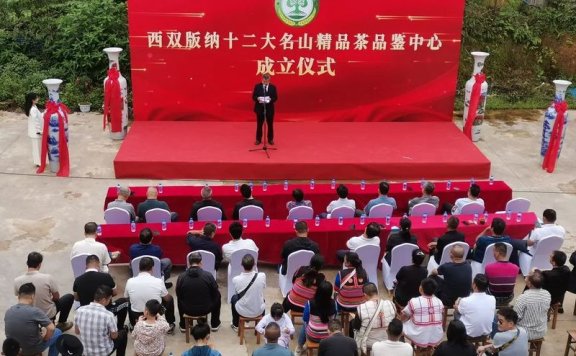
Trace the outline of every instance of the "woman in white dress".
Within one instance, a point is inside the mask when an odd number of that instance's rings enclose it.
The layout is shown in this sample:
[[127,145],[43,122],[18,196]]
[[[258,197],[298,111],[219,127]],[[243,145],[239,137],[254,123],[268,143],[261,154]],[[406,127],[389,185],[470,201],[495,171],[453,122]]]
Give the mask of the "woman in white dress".
[[44,124],[43,114],[39,110],[36,105],[39,99],[38,95],[34,93],[29,93],[26,95],[25,108],[25,112],[28,118],[28,135],[31,139],[32,145],[32,152],[33,162],[36,166],[40,166],[41,146],[42,133]]

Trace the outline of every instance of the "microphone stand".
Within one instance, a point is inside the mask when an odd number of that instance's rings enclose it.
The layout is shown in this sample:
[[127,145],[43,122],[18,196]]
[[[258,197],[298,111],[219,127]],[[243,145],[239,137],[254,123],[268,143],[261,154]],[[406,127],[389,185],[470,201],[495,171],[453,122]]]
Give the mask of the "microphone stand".
[[[263,146],[262,148],[250,149],[249,152],[262,151],[264,151],[268,159],[270,159],[269,149],[270,150],[277,150],[277,148],[269,147],[267,145],[267,129],[268,131],[267,124],[267,113],[266,104],[265,100],[261,103],[263,107],[263,114],[264,118],[263,127],[263,137],[262,135],[263,142]],[[263,89],[264,94],[268,94],[264,91],[264,86]]]

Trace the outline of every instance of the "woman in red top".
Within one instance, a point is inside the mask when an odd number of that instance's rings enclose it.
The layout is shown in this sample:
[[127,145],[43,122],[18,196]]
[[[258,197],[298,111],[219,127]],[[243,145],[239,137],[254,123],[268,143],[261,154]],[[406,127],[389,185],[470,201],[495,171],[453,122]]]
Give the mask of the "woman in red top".
[[296,273],[293,278],[293,286],[291,290],[284,300],[283,305],[284,311],[287,312],[290,310],[297,312],[303,312],[305,304],[314,297],[318,286],[325,278],[324,274],[319,272],[324,264],[324,260],[323,256],[319,254],[315,254],[312,258],[309,265],[301,267]]

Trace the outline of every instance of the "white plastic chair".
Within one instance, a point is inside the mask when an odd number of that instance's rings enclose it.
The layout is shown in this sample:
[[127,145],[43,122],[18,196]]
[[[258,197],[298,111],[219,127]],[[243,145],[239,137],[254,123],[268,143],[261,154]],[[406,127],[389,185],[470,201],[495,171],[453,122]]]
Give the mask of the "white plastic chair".
[[105,210],[104,215],[104,219],[107,224],[129,224],[131,221],[130,213],[123,209],[117,207],[113,207]]
[[204,250],[196,250],[187,254],[186,260],[187,266],[188,269],[190,267],[189,260],[189,255],[195,252],[200,253],[202,257],[202,269],[207,272],[211,273],[213,276],[215,280],[216,278],[215,262],[216,260],[215,256],[212,252]]
[[548,236],[539,241],[531,256],[523,252],[519,252],[519,262],[521,271],[524,276],[527,276],[532,269],[535,268],[542,270],[549,270],[553,268],[549,261],[552,252],[561,248],[564,239],[558,236]]
[[427,266],[427,270],[429,275],[433,270],[438,268],[439,266],[443,264],[451,261],[450,256],[450,251],[454,246],[459,245],[463,246],[464,252],[464,256],[467,256],[470,248],[466,242],[454,242],[445,246],[442,254],[440,264],[437,264],[434,257],[430,256],[429,262]]
[[[472,280],[478,273],[485,273],[486,266],[492,263],[496,262],[494,255],[494,251],[495,243],[486,246],[485,252],[482,263],[472,260],[470,261],[472,273]],[[507,249],[506,256],[506,260],[510,260],[509,259],[513,250],[512,245],[508,243],[504,243]]]
[[338,217],[347,218],[353,218],[354,216],[355,211],[353,208],[346,206],[342,206],[336,208],[332,210],[330,214],[328,214],[328,218],[340,218]]
[[414,205],[411,211],[410,215],[413,216],[417,217],[422,216],[427,213],[427,216],[434,216],[436,213],[436,208],[433,204],[423,202],[425,203],[421,203]]
[[86,269],[86,258],[91,254],[83,253],[75,256],[71,258],[71,262],[74,278],[76,278],[84,273]]
[[171,216],[169,211],[164,209],[159,208],[155,208],[147,211],[146,211],[145,215],[145,219],[147,223],[160,223],[164,221],[168,223],[171,222]]
[[252,255],[255,261],[255,267],[257,266],[258,256],[258,252],[253,250],[247,249],[242,249],[233,252],[230,257],[227,272],[227,302],[230,303],[231,299],[235,292],[233,285],[233,278],[243,272],[243,268],[241,264],[243,257],[247,254]]
[[297,271],[300,267],[309,265],[311,259],[314,255],[314,252],[306,250],[301,250],[291,253],[288,257],[287,262],[287,271],[286,275],[282,275],[279,271],[279,284],[281,292],[283,297],[287,297],[286,296],[292,288],[292,282],[293,276]]
[[217,221],[222,218],[222,212],[219,208],[215,207],[211,207],[210,206],[201,208],[197,211],[197,215],[198,221],[208,221],[213,222]]
[[374,283],[378,288],[378,281],[377,266],[379,261],[379,257],[381,249],[380,246],[374,245],[366,245],[358,247],[354,250],[358,255],[368,276],[369,282]]
[[299,220],[312,219],[314,214],[313,210],[311,207],[305,206],[297,206],[291,209],[290,210],[287,219],[290,220],[298,219]]
[[403,266],[407,266],[412,264],[412,251],[419,248],[416,244],[404,243],[394,247],[391,252],[391,265],[389,265],[384,256],[381,261],[382,263],[382,272],[383,282],[385,287],[388,291],[392,291],[394,287],[394,281],[398,272]]
[[516,198],[507,202],[506,206],[505,211],[509,211],[513,213],[524,212],[530,211],[529,210],[531,204],[530,200],[523,198]]
[[461,211],[461,215],[463,215],[482,214],[485,210],[485,206],[479,203],[473,202],[467,204],[462,207]]
[[136,277],[139,273],[140,272],[139,265],[141,259],[145,257],[149,257],[150,258],[154,261],[154,265],[152,270],[152,274],[153,276],[158,278],[162,278],[161,264],[160,259],[154,256],[148,255],[144,255],[133,259],[130,263],[131,265],[133,276]]
[[254,205],[249,205],[243,207],[239,209],[239,220],[245,220],[243,219],[252,220],[262,220],[263,218],[264,212],[262,208]]
[[387,216],[392,216],[393,212],[393,206],[389,204],[383,203],[374,206],[370,209],[368,213],[369,213],[368,216],[374,218],[384,218]]

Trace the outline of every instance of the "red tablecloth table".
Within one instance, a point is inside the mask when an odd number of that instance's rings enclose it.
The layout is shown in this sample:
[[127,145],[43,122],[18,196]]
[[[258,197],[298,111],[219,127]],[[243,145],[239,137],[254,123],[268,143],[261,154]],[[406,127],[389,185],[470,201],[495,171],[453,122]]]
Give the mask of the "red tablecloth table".
[[[167,224],[167,231],[161,231],[161,224],[138,224],[136,233],[130,232],[130,225],[102,225],[102,234],[97,240],[107,244],[110,250],[119,250],[122,254],[120,262],[128,262],[128,250],[131,245],[138,242],[138,232],[145,227],[149,227],[159,233],[152,241],[163,249],[165,257],[169,257],[175,265],[185,265],[186,255],[190,250],[186,242],[186,234],[188,230],[188,223],[180,223],[176,222]],[[321,252],[325,257],[328,265],[337,265],[336,250],[346,249],[346,241],[351,237],[361,235],[366,225],[360,225],[360,218],[344,219],[343,225],[339,225],[337,219],[325,219],[321,220],[320,226],[315,226],[314,221],[308,221],[309,231],[309,237],[320,245]],[[254,240],[259,248],[259,262],[264,263],[276,264],[280,263],[280,253],[285,241],[294,237],[293,221],[279,220],[271,220],[271,227],[266,227],[264,221],[250,221],[243,235]],[[443,234],[446,229],[441,216],[431,216],[424,224],[421,218],[412,218],[412,232],[418,239],[418,243],[421,249],[428,251],[427,244]],[[516,239],[524,238],[533,228],[537,219],[535,213],[524,213],[520,222],[516,222],[515,217],[507,221],[506,234]],[[476,236],[488,226],[495,215],[505,219],[504,214],[490,214],[486,225],[475,224],[465,225],[461,223],[459,230],[465,234],[467,242],[473,247]],[[381,245],[383,254],[386,244],[386,239],[392,226],[397,226],[400,218],[394,217],[387,227],[383,219],[366,219],[366,224],[372,221],[376,221],[382,224],[385,228],[381,235]],[[228,232],[229,221],[224,221],[221,229],[217,230],[215,240],[218,244],[222,245],[230,240]],[[460,216],[461,221],[471,221],[473,216]],[[193,229],[201,229],[204,223],[196,223]]]
[[[265,214],[272,219],[283,219],[287,218],[286,202],[292,200],[291,193],[293,189],[299,188],[303,190],[305,198],[312,201],[315,214],[324,212],[328,204],[337,197],[335,189],[329,184],[316,184],[312,191],[309,184],[289,184],[288,190],[284,190],[283,184],[270,184],[264,192],[261,184],[255,184],[253,188],[253,196],[264,202]],[[167,202],[171,210],[179,213],[179,221],[188,221],[192,205],[196,201],[201,199],[200,193],[202,186],[164,186],[163,190],[158,199]],[[492,185],[487,181],[478,181],[481,191],[480,195],[484,200],[487,211],[491,213],[504,210],[506,204],[512,197],[512,190],[504,181],[494,181]],[[420,182],[407,183],[407,189],[403,190],[403,183],[391,183],[389,195],[395,198],[398,206],[394,216],[400,216],[407,212],[408,200],[421,195]],[[454,203],[457,198],[466,197],[470,182],[459,181],[451,183],[451,190],[447,189],[446,182],[435,182],[435,193],[440,199],[440,206],[445,203]],[[234,192],[234,186],[213,186],[213,198],[223,204],[227,217],[231,219],[234,206],[241,198],[240,192]],[[364,191],[357,182],[356,184],[346,184],[349,189],[349,198],[354,199],[357,207],[363,208],[370,200],[378,197],[378,183],[366,184]],[[130,187],[135,194],[127,200],[137,208],[138,204],[145,200],[147,187]],[[117,197],[117,187],[110,187],[107,192],[104,208]]]

